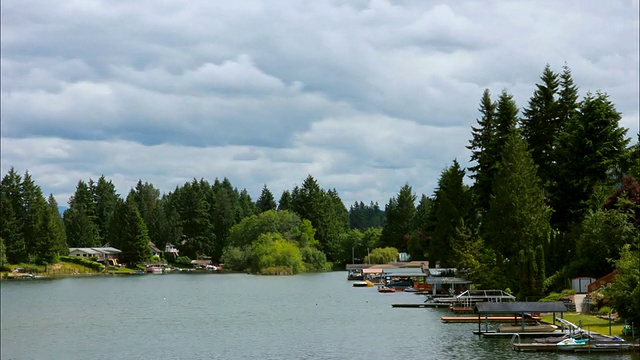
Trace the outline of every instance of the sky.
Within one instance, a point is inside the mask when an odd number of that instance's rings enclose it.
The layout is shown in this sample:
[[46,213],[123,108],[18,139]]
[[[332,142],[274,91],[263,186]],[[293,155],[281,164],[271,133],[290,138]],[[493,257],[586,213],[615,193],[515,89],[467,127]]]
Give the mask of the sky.
[[470,166],[468,145],[483,90],[488,88],[495,98],[505,89],[514,96],[519,108],[525,107],[546,64],[559,73],[566,62],[581,93],[600,91],[607,93],[622,116],[621,122],[633,144],[639,131],[639,0],[595,0],[361,1],[153,0],[119,1],[70,0],[60,1],[5,0],[1,2],[1,168],[3,177],[12,166],[20,175],[28,170],[45,195],[53,194],[60,205],[65,205],[79,182],[106,176],[124,197],[139,180],[150,183],[165,194],[191,180],[228,178],[239,190],[246,189],[255,201],[265,184],[277,199],[311,174],[323,189],[336,189],[347,208],[356,201],[377,202],[383,207],[408,182],[417,196],[432,195],[441,173],[456,160],[464,167]]

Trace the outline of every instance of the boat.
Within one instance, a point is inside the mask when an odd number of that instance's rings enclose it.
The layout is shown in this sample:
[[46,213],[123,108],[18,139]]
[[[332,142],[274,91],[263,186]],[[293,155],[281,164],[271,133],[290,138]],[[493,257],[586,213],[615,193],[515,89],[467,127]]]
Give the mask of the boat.
[[543,323],[537,321],[533,322],[528,321],[524,325],[524,329],[521,323],[501,324],[498,328],[498,332],[505,333],[549,333],[556,332],[559,328],[555,325]]
[[354,282],[352,286],[355,287],[373,287],[374,285],[373,283],[368,280],[364,280],[366,281],[358,281]]
[[418,290],[411,286],[406,288],[402,291],[407,292],[414,292],[414,293],[418,291]]
[[379,286],[378,288],[378,292],[383,293],[395,293],[396,291],[396,289],[395,288],[391,288],[386,286]]
[[582,348],[587,348],[589,345],[589,339],[576,339],[571,337],[558,342],[556,345],[559,349],[564,350],[574,350]]
[[146,269],[146,273],[153,274],[162,274],[162,268],[158,266],[151,266]]

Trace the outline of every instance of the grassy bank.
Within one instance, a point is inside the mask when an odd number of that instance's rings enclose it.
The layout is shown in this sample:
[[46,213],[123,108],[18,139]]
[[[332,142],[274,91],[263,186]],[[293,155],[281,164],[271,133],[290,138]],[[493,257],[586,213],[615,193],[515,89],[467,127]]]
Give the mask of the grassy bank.
[[[596,332],[605,335],[609,335],[609,320],[599,318],[594,315],[589,315],[577,313],[565,313],[563,317],[564,319],[573,323],[579,326],[581,320],[581,326],[584,330]],[[611,335],[620,336],[625,322],[621,320],[613,321],[612,319],[611,328]],[[551,323],[553,322],[552,315],[542,315],[541,320]]]
[[9,270],[0,273],[0,278],[8,278],[14,269],[24,269],[25,273],[37,274],[47,276],[59,276],[79,274],[97,274],[98,272],[82,265],[73,263],[61,262],[60,263],[45,265],[40,265],[23,263],[17,264],[7,264],[6,267]]

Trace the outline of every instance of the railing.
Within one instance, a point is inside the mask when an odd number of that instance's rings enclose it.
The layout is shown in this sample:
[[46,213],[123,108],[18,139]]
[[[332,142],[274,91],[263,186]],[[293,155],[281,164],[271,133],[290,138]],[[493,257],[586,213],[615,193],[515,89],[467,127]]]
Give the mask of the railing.
[[515,340],[517,337],[518,341],[518,345],[522,344],[521,343],[521,339],[519,334],[518,333],[514,333],[511,339],[510,344],[513,350],[514,348],[515,350]]

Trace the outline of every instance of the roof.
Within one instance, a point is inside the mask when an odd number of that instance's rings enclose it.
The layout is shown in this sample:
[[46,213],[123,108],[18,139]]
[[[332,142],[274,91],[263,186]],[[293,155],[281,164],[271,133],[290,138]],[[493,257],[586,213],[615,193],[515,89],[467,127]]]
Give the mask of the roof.
[[430,284],[469,284],[473,282],[462,278],[452,277],[434,277],[432,276],[427,278],[427,283]]
[[566,312],[567,310],[563,302],[483,302],[475,305],[474,310],[479,314],[511,314],[529,312],[537,312],[541,313],[556,312]]
[[408,272],[406,271],[398,272],[399,269],[390,269],[390,271],[388,272],[384,272],[384,275],[388,277],[427,277],[430,275],[421,272],[419,271],[415,271],[415,269],[411,269],[414,271]]
[[121,250],[111,247],[97,247],[93,248],[69,248],[69,252],[77,251],[84,252],[90,254],[118,254],[122,252]]
[[155,244],[153,242],[149,242],[149,245],[152,251],[152,252],[156,253],[157,252],[163,252],[158,248],[157,248]]

